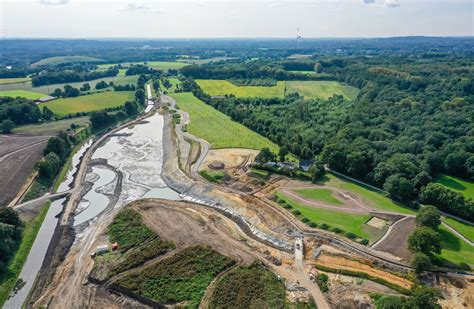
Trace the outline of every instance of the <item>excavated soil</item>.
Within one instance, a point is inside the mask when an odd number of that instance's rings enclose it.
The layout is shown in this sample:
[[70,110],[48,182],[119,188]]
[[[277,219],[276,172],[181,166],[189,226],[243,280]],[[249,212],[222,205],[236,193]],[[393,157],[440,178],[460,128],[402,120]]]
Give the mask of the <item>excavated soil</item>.
[[380,243],[374,248],[380,251],[383,251],[402,258],[406,260],[409,260],[411,256],[411,253],[408,249],[408,238],[411,233],[415,227],[415,218],[410,217],[394,225],[389,235]]

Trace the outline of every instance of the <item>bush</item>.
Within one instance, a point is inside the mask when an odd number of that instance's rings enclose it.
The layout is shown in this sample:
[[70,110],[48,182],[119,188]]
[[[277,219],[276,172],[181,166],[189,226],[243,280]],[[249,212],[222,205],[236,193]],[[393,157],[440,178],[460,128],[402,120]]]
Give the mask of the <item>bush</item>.
[[360,244],[364,245],[368,245],[369,244],[369,240],[365,238],[361,240],[360,243]]
[[292,205],[288,204],[286,204],[282,206],[284,207],[282,208],[288,209],[292,209]]
[[308,223],[310,220],[308,218],[304,217],[300,220],[304,223]]
[[326,230],[330,228],[330,226],[324,223],[323,223],[319,225],[319,228]]
[[343,230],[337,227],[334,227],[330,228],[330,230],[331,231],[338,234],[343,232]]
[[352,239],[353,239],[357,238],[357,234],[356,236],[355,234],[351,232],[347,232],[344,234],[347,238]]
[[320,288],[322,292],[326,292],[330,289],[329,288],[327,283],[329,278],[328,277],[326,274],[320,273],[315,280],[318,285]]
[[297,216],[301,215],[301,212],[298,210],[293,210],[292,213]]
[[314,222],[309,222],[309,224],[308,224],[311,228],[315,228],[319,226]]

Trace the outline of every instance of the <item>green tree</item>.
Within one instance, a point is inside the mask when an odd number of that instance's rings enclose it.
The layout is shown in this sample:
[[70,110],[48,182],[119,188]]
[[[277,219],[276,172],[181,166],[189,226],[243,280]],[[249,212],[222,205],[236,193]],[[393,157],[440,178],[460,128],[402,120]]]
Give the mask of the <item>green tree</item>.
[[60,164],[60,158],[53,152],[49,152],[43,159],[38,162],[37,166],[40,176],[46,179],[53,179],[56,175],[59,170]]
[[64,140],[62,138],[58,137],[53,137],[48,140],[48,141],[47,145],[44,151],[45,156],[46,155],[51,152],[53,152],[58,156],[61,161],[65,159],[65,158],[68,154],[68,146]]
[[431,260],[426,254],[419,252],[415,254],[411,264],[415,268],[415,272],[416,274],[420,274],[424,271],[426,271],[430,270],[431,266]]
[[137,89],[135,92],[135,99],[139,104],[144,105],[145,103],[145,91],[142,89]]
[[278,155],[279,156],[279,160],[282,162],[286,161],[285,160],[286,154],[287,156],[289,152],[287,147],[285,146],[281,146],[283,147],[280,147]]
[[438,209],[436,207],[432,206],[423,206],[418,212],[416,216],[416,222],[417,226],[421,227],[422,226],[429,227],[435,230],[437,230],[440,224],[441,224],[440,213]]
[[44,106],[42,111],[43,117],[45,120],[49,120],[53,118],[54,115],[52,111],[46,106]]
[[255,157],[255,161],[260,164],[263,164],[268,162],[275,161],[276,158],[274,153],[271,152],[269,148],[265,147],[266,148],[262,148],[258,155]]
[[411,299],[409,300],[410,308],[423,309],[436,309],[442,307],[438,303],[438,301],[442,296],[439,290],[422,285],[414,287],[411,294]]
[[321,73],[322,71],[322,67],[320,63],[319,62],[315,64],[314,67],[314,71],[317,73]]
[[124,105],[124,108],[127,115],[130,116],[136,115],[138,112],[138,107],[136,103],[134,102],[127,101]]
[[325,170],[324,163],[320,161],[315,161],[311,166],[308,171],[310,175],[311,179],[312,182],[314,183],[321,179],[324,175],[325,174]]
[[428,227],[419,227],[408,237],[408,244],[409,250],[415,253],[420,252],[425,254],[431,257],[433,254],[437,254],[441,253],[441,237],[439,233],[432,229]]
[[15,124],[9,119],[4,119],[0,124],[0,129],[2,132],[3,133],[8,134],[12,133],[13,128],[14,130]]
[[384,185],[384,190],[388,192],[389,196],[394,199],[404,202],[410,201],[414,195],[415,189],[411,181],[399,175],[393,175],[388,177]]

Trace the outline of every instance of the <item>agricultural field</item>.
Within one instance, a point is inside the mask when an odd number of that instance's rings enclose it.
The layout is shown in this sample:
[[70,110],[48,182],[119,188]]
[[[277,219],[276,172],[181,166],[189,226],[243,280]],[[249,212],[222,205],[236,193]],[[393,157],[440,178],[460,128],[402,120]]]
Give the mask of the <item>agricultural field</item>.
[[[170,69],[177,70],[189,64],[181,62],[163,61],[150,61],[148,62],[133,62],[119,63],[125,68],[130,66],[139,64],[146,65],[154,69],[166,71]],[[114,64],[108,64],[98,65],[98,69],[101,70],[105,70],[113,66],[118,65],[118,63]]]
[[94,94],[70,98],[65,98],[59,99],[42,104],[41,107],[46,106],[57,116],[64,116],[70,114],[74,114],[82,112],[88,112],[106,109],[107,108],[122,106],[127,101],[134,101],[134,92],[118,92],[108,91]]
[[340,205],[344,204],[340,200],[333,196],[333,194],[331,190],[327,189],[301,189],[296,191],[299,195],[309,199],[324,202],[331,205]]
[[210,308],[283,308],[285,303],[285,287],[283,283],[277,279],[276,275],[258,264],[254,264],[247,267],[239,267],[225,274],[216,284],[210,300]]
[[0,159],[2,164],[0,166],[0,190],[0,205],[6,205],[15,197],[29,176],[33,171],[36,162],[42,158],[42,152],[46,145],[48,137],[44,136],[38,136],[0,135]]
[[60,88],[62,89],[65,85],[71,85],[71,86],[79,89],[84,83],[89,83],[91,87],[90,92],[95,92],[95,85],[102,81],[108,82],[106,83],[112,82],[117,85],[136,84],[138,79],[138,75],[128,76],[121,76],[120,75],[113,77],[108,77],[100,79],[93,80],[85,82],[77,82],[58,84],[49,85],[45,85],[37,87],[33,87],[30,81],[26,82],[0,85],[0,91],[15,90],[20,90],[36,92],[41,93],[45,96],[53,92],[55,89]]
[[46,96],[45,94],[41,93],[28,91],[22,90],[10,90],[6,91],[0,91],[0,97],[4,96],[5,97],[11,97],[15,98],[16,97],[20,97],[32,100],[35,100]]
[[467,198],[469,198],[474,199],[474,182],[451,176],[445,175],[440,175],[439,177],[435,178],[435,182],[441,184],[446,187],[452,190],[462,194]]
[[206,93],[212,96],[221,96],[233,94],[237,97],[248,98],[256,97],[261,98],[283,98],[285,93],[285,81],[278,81],[276,86],[264,87],[266,86],[237,86],[228,81],[224,80],[196,80],[197,83],[202,90]]
[[84,56],[57,56],[59,57],[54,57],[46,58],[32,64],[32,67],[35,67],[45,65],[56,65],[68,63],[81,62],[100,62],[104,61],[104,60],[96,58]]
[[31,80],[31,78],[27,77],[25,78],[0,78],[0,85],[8,84],[23,83],[27,82]]
[[221,148],[246,148],[259,150],[264,147],[269,147],[273,152],[278,153],[278,146],[267,139],[244,126],[231,120],[228,116],[220,112],[198,99],[191,93],[176,93],[171,95],[178,103],[179,108],[190,114],[190,122],[187,126],[187,130],[194,135],[204,139],[210,143],[212,148],[216,149]]
[[458,264],[463,263],[470,265],[474,268],[474,248],[464,241],[453,234],[444,227],[440,226],[439,230],[441,235],[442,241],[442,251],[440,257],[449,261],[450,262]]
[[207,287],[217,275],[234,264],[233,260],[218,253],[209,247],[199,246],[195,247],[189,247],[165,259],[149,265],[135,272],[126,275],[118,280],[116,284],[126,289],[135,294],[149,298],[160,303],[186,303],[186,306],[193,307],[197,307]]
[[294,93],[298,93],[306,98],[311,99],[327,99],[335,95],[341,95],[345,98],[349,100],[354,99],[357,95],[359,91],[358,89],[350,86],[346,86],[334,81],[286,81],[286,94]]
[[71,128],[71,125],[74,124],[82,127],[90,125],[89,116],[84,116],[82,117],[77,117],[73,118],[47,122],[46,123],[25,125],[14,128],[14,133],[26,134],[43,135],[53,135],[61,131],[65,131]]
[[365,223],[371,217],[368,215],[348,213],[341,211],[326,209],[311,207],[298,202],[282,193],[277,193],[277,197],[283,200],[288,204],[292,206],[292,211],[298,210],[302,216],[319,225],[324,223],[332,227],[336,227],[346,232],[351,232],[360,237],[373,240],[375,235],[370,235],[364,227]]

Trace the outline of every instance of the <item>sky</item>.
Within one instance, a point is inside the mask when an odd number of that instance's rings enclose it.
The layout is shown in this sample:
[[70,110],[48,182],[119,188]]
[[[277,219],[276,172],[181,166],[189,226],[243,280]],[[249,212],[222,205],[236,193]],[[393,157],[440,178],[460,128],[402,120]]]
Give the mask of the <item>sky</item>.
[[417,35],[434,36],[474,36],[474,11],[473,0],[263,0],[204,0],[176,0],[172,1],[148,0],[0,0],[0,32],[2,37],[57,38],[243,38],[255,38],[264,37],[273,38],[296,37],[298,27],[300,35],[305,38],[348,37],[384,37]]

